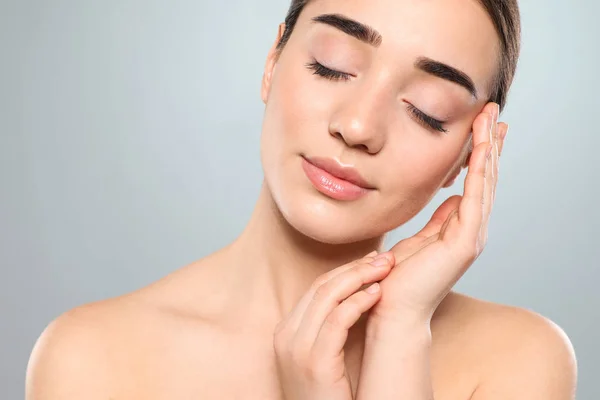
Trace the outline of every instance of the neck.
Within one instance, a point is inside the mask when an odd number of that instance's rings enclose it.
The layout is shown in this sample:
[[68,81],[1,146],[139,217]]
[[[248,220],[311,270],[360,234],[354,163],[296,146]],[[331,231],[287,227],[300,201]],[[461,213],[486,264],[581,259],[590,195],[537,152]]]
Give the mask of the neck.
[[347,244],[327,244],[319,242],[302,234],[289,225],[277,207],[265,183],[263,183],[258,201],[248,224],[240,236],[229,246],[230,262],[237,280],[235,296],[244,301],[248,307],[251,303],[262,311],[258,314],[270,319],[279,320],[290,312],[318,276],[363,256],[374,250],[380,250],[383,244],[384,235],[364,241]]

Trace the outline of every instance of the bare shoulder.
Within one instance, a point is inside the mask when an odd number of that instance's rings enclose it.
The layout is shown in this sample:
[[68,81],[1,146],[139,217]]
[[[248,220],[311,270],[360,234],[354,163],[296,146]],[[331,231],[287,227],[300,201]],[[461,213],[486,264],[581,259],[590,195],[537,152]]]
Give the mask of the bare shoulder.
[[186,286],[190,274],[196,273],[196,269],[187,266],[146,287],[128,294],[79,306],[62,314],[48,324],[37,340],[31,353],[27,369],[26,386],[26,398],[30,400],[51,399],[102,399],[119,398],[137,384],[135,379],[146,380],[154,372],[149,370],[150,366],[158,365],[165,351],[173,353],[178,349],[168,348],[171,343],[176,343],[180,332],[187,332],[200,341],[206,326],[199,310],[188,309],[184,306],[190,291]]
[[[28,364],[26,382],[26,398],[33,400],[62,398],[66,399],[85,398],[111,398],[110,389],[117,383],[112,381],[114,375],[109,372],[111,366],[118,365],[119,352],[115,346],[117,340],[131,324],[128,316],[139,318],[139,313],[132,310],[133,306],[125,296],[120,298],[108,300],[82,305],[64,313],[52,321],[44,330],[34,345]],[[71,382],[78,382],[74,386]]]
[[477,388],[472,398],[473,400],[502,398],[521,399],[574,399],[578,368],[572,344],[564,330],[549,318],[527,309],[494,303],[452,292],[441,305],[437,319],[442,343],[446,342],[460,343],[455,347],[466,351],[472,363],[470,367],[479,372]]

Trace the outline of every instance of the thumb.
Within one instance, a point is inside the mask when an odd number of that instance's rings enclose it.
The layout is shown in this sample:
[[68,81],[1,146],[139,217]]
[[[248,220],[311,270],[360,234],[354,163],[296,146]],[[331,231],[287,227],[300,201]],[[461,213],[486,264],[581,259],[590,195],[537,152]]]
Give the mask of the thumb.
[[460,203],[462,199],[462,195],[454,195],[445,200],[436,210],[433,214],[429,221],[415,236],[424,238],[440,233],[442,227],[448,218],[448,217],[454,210],[458,209]]

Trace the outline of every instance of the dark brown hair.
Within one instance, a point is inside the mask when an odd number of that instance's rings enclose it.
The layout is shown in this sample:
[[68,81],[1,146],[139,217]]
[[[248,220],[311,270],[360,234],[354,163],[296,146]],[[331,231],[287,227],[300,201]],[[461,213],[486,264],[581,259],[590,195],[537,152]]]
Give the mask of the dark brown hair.
[[[504,108],[509,90],[516,71],[520,50],[521,35],[520,16],[519,8],[516,0],[479,0],[489,15],[496,29],[500,42],[500,62],[498,67],[498,71],[492,82],[491,95],[489,100],[499,104],[501,112]],[[296,23],[303,9],[312,0],[292,0],[285,21],[285,30],[279,43],[277,49],[280,53],[288,41],[294,29]]]

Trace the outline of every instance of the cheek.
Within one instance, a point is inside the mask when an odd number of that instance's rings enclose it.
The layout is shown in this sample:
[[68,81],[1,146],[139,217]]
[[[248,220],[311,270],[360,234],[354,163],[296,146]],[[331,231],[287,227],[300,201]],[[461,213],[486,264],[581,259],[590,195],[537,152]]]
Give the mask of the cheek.
[[[342,207],[320,197],[307,182],[299,165],[297,155],[304,152],[324,151],[333,139],[328,135],[328,126],[330,118],[337,108],[336,101],[344,100],[345,96],[338,86],[313,75],[303,66],[304,60],[291,61],[287,59],[274,76],[264,116],[261,140],[261,155],[266,180],[276,204],[290,224],[306,235],[332,242],[356,241],[360,238],[373,237],[395,228],[409,220],[429,202],[443,184],[460,152],[459,137],[435,137],[433,133],[423,131],[412,121],[398,119],[396,127],[389,127],[384,152],[367,164],[376,179],[380,192],[359,204],[346,204]],[[363,221],[371,221],[366,226]]]
[[275,89],[277,102],[279,109],[278,116],[283,135],[289,140],[296,144],[315,139],[327,132],[330,104],[332,97],[324,93],[309,72],[296,67],[291,69],[290,73],[281,77],[279,84]]
[[406,138],[393,138],[399,143],[388,143],[390,146],[389,150],[392,160],[387,163],[388,167],[384,171],[386,180],[390,195],[396,195],[407,191],[428,192],[439,188],[453,169],[461,152],[461,143],[451,138],[443,137],[438,138],[430,136],[435,134],[427,132],[415,132],[408,133]]
[[327,96],[322,96],[322,87],[303,65],[301,60],[292,61],[288,58],[278,66],[273,78],[264,114],[261,138],[261,157],[265,176],[273,192],[287,192],[295,188],[291,183],[297,180],[298,167],[299,153],[309,154],[322,146],[327,135],[329,105],[318,100]]
[[[431,138],[418,139],[398,138],[398,144],[394,146],[393,156],[389,162],[383,163],[386,167],[379,167],[382,185],[378,219],[388,218],[392,229],[407,222],[425,207],[433,198],[450,176],[460,155],[460,144],[452,143],[448,138],[431,140]],[[391,154],[393,149],[388,148]],[[447,142],[442,144],[441,140]],[[405,145],[410,142],[410,146]]]
[[274,76],[264,114],[261,141],[261,146],[263,157],[268,161],[280,163],[282,158],[286,153],[293,152],[298,152],[297,140],[302,137],[301,132],[306,132],[306,118],[307,114],[306,103],[299,98],[296,88],[289,76],[284,69],[280,69],[279,73]]

